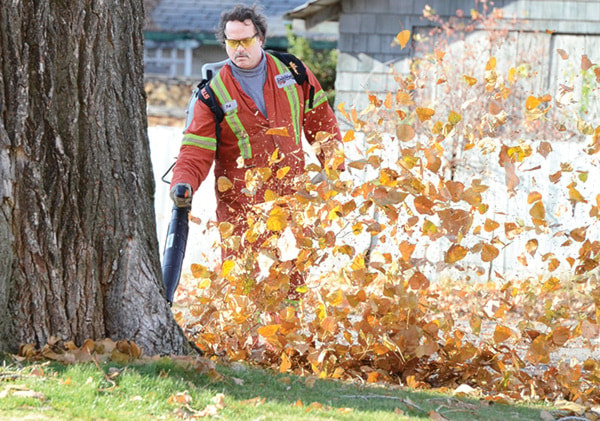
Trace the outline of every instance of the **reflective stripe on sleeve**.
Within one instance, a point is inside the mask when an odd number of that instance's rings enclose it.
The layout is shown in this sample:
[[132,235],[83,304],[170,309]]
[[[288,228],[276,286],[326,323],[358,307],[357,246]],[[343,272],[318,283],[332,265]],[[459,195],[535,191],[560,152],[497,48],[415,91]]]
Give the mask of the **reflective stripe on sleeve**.
[[309,100],[306,101],[305,106],[305,113],[309,112],[313,109],[318,107],[320,105],[327,101],[327,96],[325,92],[321,89],[316,93],[315,94],[313,101],[313,108],[308,109]]
[[189,134],[184,134],[182,144],[185,145],[197,146],[206,149],[213,151],[216,151],[217,147],[217,142],[215,138],[206,137],[198,136],[193,134],[187,133]]

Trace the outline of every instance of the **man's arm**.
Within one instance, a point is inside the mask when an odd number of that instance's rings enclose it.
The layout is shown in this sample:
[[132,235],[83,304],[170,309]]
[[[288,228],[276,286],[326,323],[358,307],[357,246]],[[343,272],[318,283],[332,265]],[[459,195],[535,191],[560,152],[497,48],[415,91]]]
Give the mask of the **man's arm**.
[[182,144],[173,172],[171,183],[172,188],[179,183],[186,183],[190,185],[194,193],[206,178],[216,155],[217,142],[215,131],[215,124],[214,115],[206,105],[200,101],[197,101],[194,108],[194,116],[189,126],[184,133]]

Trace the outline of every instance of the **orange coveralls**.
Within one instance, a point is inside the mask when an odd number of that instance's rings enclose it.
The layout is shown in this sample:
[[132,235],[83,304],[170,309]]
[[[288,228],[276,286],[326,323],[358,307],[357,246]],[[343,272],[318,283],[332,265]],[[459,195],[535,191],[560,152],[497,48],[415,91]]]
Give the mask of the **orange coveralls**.
[[[215,181],[224,176],[233,183],[233,187],[223,192],[215,188],[217,200],[217,222],[227,221],[233,224],[237,235],[241,235],[246,229],[246,213],[252,205],[264,202],[264,192],[269,189],[280,195],[293,194],[292,183],[286,181],[304,172],[305,162],[301,141],[302,132],[310,144],[314,143],[317,132],[324,131],[334,135],[329,141],[341,144],[342,139],[335,115],[328,103],[325,94],[313,73],[307,68],[308,81],[299,87],[286,65],[266,52],[267,74],[263,90],[268,118],[260,112],[252,99],[244,92],[239,83],[233,76],[230,65],[226,64],[210,82],[219,104],[226,113],[221,125],[220,141],[216,140],[214,115],[206,104],[201,101],[196,102],[192,121],[184,133],[182,146],[174,169],[171,185],[178,183],[189,183],[194,192],[205,179],[214,160],[215,164]],[[252,167],[270,167],[274,176],[251,196],[241,190],[246,188],[245,172]],[[291,168],[284,179],[280,180],[275,177],[276,171],[287,166]],[[278,148],[281,162],[269,165],[269,159]],[[309,109],[309,94],[311,85],[314,89],[313,107]],[[325,159],[324,153],[319,153],[318,158],[323,166]],[[269,129],[278,129],[269,134]]]

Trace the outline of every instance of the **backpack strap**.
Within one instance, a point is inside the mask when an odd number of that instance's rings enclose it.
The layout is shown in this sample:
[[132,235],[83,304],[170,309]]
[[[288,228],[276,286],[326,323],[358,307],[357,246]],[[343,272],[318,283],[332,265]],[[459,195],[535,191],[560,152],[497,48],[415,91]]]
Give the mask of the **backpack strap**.
[[[289,69],[297,83],[297,84],[302,85],[308,81],[307,69],[302,61],[292,54],[284,52],[280,52],[272,50],[268,50],[268,53],[272,55],[282,62]],[[315,92],[315,88],[311,83],[309,90],[308,106],[312,109],[314,98]]]

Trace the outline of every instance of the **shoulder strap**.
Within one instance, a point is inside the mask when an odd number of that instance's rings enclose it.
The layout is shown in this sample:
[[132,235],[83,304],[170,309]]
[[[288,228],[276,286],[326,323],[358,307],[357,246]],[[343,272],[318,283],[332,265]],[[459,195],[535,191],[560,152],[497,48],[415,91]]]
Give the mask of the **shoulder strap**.
[[[281,52],[276,51],[272,50],[268,50],[268,52],[282,62],[290,71],[299,85],[302,85],[308,81],[308,77],[306,68],[303,62],[291,53]],[[310,84],[309,92],[308,105],[309,109],[313,107],[314,96],[315,94],[315,90],[314,85]]]

